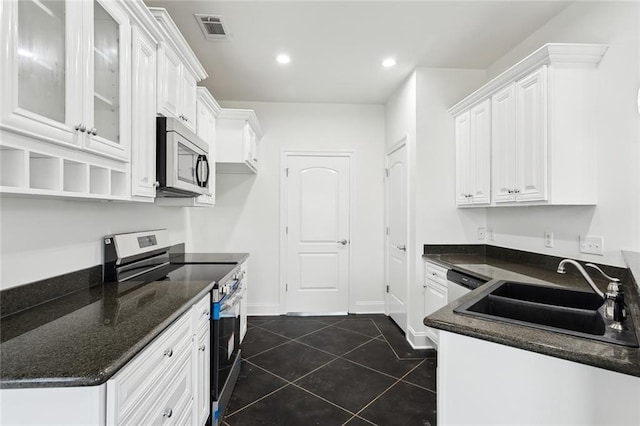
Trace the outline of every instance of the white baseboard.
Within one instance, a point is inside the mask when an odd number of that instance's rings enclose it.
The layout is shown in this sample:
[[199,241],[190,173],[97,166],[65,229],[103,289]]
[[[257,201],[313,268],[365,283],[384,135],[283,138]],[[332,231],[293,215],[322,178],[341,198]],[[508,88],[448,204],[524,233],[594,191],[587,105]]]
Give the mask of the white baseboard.
[[361,301],[359,302],[355,302],[350,308],[350,313],[355,314],[384,314],[385,305],[383,301]]
[[414,330],[410,325],[408,327],[406,335],[406,339],[413,349],[436,349],[436,347],[432,341],[428,337],[426,332],[418,332]]
[[280,304],[247,304],[247,312],[249,316],[276,316],[281,315],[280,308]]

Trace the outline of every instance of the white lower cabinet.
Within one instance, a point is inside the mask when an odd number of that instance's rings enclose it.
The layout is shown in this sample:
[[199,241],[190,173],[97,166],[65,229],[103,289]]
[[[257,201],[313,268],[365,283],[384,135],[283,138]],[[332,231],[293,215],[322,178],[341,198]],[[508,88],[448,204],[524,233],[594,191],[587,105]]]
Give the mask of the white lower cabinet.
[[640,378],[500,344],[448,332],[441,330],[437,364],[437,423],[444,425],[609,425],[640,425]]
[[210,301],[208,294],[183,315],[107,382],[106,425],[175,424],[204,425],[209,414],[209,311]]
[[211,314],[210,310],[211,304],[208,296],[193,307],[193,312],[194,330],[192,355],[194,367],[193,372],[194,397],[192,415],[192,422],[187,422],[197,426],[203,426],[206,422],[208,418],[211,406],[210,401],[210,357],[211,353],[210,340],[210,320]]
[[[425,262],[424,301],[424,305],[425,309],[424,316],[427,316],[443,307],[447,304],[447,281],[446,277],[447,269],[440,266],[434,263],[429,262]],[[428,326],[426,330],[427,335],[437,346],[439,341],[439,331]]]

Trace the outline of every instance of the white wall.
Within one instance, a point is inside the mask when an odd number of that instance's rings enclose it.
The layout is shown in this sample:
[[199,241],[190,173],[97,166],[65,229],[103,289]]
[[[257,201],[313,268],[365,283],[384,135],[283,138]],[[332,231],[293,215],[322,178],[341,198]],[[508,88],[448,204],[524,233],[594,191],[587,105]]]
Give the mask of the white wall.
[[145,204],[90,201],[73,201],[4,196],[1,200],[0,231],[0,290],[94,266],[103,264],[102,237],[109,234],[161,228],[170,229],[170,239],[172,244],[184,242],[187,238],[184,208],[171,208]]
[[258,175],[217,175],[217,201],[214,209],[190,209],[188,220],[193,233],[187,248],[192,251],[250,252],[250,288],[248,304],[250,314],[277,314],[286,312],[285,306],[281,305],[279,257],[280,253],[280,196],[281,156],[284,151],[354,151],[355,190],[354,217],[358,219],[352,224],[351,255],[351,285],[355,287],[356,299],[350,301],[350,312],[383,312],[383,266],[382,258],[383,236],[383,180],[384,110],[382,106],[323,104],[307,104],[222,102],[224,107],[249,108],[255,110],[265,134],[258,145],[259,171]]
[[407,337],[416,346],[428,345],[422,320],[424,316],[423,262],[422,257],[424,244],[462,244],[475,243],[477,226],[485,226],[486,214],[485,209],[473,210],[456,209],[454,196],[455,182],[455,143],[454,122],[447,109],[481,85],[485,78],[485,72],[480,70],[438,69],[418,68],[398,89],[386,104],[386,144],[387,150],[398,142],[403,136],[408,136],[408,178],[409,194],[408,217],[408,245]]
[[[487,209],[487,225],[494,227],[496,234],[495,245],[565,257],[570,257],[619,266],[624,266],[620,250],[640,251],[640,116],[636,102],[640,80],[640,2],[576,2],[570,6],[493,64],[488,71],[490,78],[495,76],[545,43],[550,42],[579,42],[608,44],[609,48],[599,66],[597,127],[598,137],[598,203],[596,207],[557,207],[495,208]],[[579,235],[591,235],[604,236],[605,256],[586,255],[579,253],[578,244]],[[555,245],[553,249],[545,249],[542,234],[547,230],[554,232]]]
[[421,338],[414,338],[414,344],[426,345],[426,331],[422,321],[424,317],[424,263],[421,257],[424,244],[477,244],[477,227],[486,225],[486,209],[457,209],[455,202],[455,142],[454,119],[446,110],[483,84],[486,72],[479,70],[417,68],[416,73],[416,121],[415,210],[416,220],[415,233],[416,237],[414,262],[412,266],[413,278],[409,283],[409,295],[411,302],[409,314],[409,331]]

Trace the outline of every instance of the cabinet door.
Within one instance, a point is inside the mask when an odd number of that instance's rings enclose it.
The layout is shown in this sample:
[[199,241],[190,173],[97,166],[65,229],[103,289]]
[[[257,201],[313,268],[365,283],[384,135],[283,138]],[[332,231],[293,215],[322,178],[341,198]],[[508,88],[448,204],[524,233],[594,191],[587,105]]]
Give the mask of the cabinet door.
[[195,426],[204,426],[209,415],[210,405],[210,333],[209,322],[205,326],[201,328],[196,337],[194,372],[195,375],[194,380],[195,389],[194,398],[194,414],[193,418]]
[[2,52],[0,56],[2,77],[1,127],[48,141],[64,144],[81,145],[83,134],[74,128],[82,126],[82,58],[83,52],[82,45],[83,35],[82,2],[42,0],[38,1],[3,1],[0,5],[0,40]]
[[[425,310],[425,316],[429,315],[446,305],[447,295],[447,288],[429,279],[425,279],[425,298],[424,302]],[[438,331],[427,327],[427,335],[437,344],[438,342]]]
[[87,73],[85,96],[84,122],[87,126],[86,135],[86,148],[123,159],[130,159],[130,135],[128,129],[130,129],[131,79],[130,51],[131,47],[131,29],[128,15],[117,3],[98,0],[91,2],[83,2],[85,22],[93,22],[92,27],[85,26],[85,42],[89,47],[87,54],[89,68],[92,72]]
[[497,203],[515,201],[516,173],[516,133],[515,129],[516,119],[515,85],[511,85],[492,96],[492,132],[491,136],[492,146],[492,166],[493,200]]
[[517,159],[516,164],[517,174],[516,201],[538,201],[547,199],[547,169],[548,165],[547,150],[547,84],[546,80],[547,70],[545,66],[520,81],[516,82],[516,95],[517,101],[516,122]]
[[190,72],[183,67],[182,78],[181,82],[182,84],[180,114],[182,116],[184,124],[192,131],[196,133],[196,126],[197,114],[196,110],[197,98],[197,82]]
[[168,117],[177,117],[181,114],[179,111],[181,102],[182,80],[182,64],[177,54],[169,47],[163,44],[158,51],[158,64],[157,99],[158,103],[157,112],[162,115]]
[[490,173],[491,137],[491,109],[490,98],[473,107],[470,111],[470,132],[469,155],[468,168],[469,166],[469,180],[468,185],[471,195],[470,199],[472,204],[487,204],[491,202],[490,194],[491,190]]
[[135,142],[132,147],[132,162],[131,166],[132,184],[132,195],[153,198],[155,197],[156,165],[155,161],[156,155],[156,80],[155,76],[156,66],[156,45],[138,29],[134,27],[132,33],[132,138]]
[[257,142],[256,135],[254,131],[249,122],[246,122],[244,126],[244,132],[243,141],[245,148],[244,150],[245,154],[245,160],[249,165],[255,169],[257,169]]
[[456,203],[459,205],[465,205],[470,203],[470,198],[471,192],[469,186],[470,133],[470,111],[466,111],[455,118],[456,154]]
[[196,198],[196,204],[201,205],[215,205],[215,143],[216,121],[215,114],[207,105],[204,101],[198,97],[196,107],[197,113],[196,134],[209,144],[209,153],[208,157],[210,170],[208,188],[209,192]]

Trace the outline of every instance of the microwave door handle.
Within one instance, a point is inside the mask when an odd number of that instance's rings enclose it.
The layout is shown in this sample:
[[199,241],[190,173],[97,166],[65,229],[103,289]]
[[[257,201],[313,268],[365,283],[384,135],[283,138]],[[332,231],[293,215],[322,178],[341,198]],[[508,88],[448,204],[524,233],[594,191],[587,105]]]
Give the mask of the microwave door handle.
[[200,172],[199,174],[200,169],[200,165],[202,161],[202,155],[198,155],[198,156],[195,167],[195,176],[196,182],[199,187],[202,187],[202,182],[200,179]]
[[201,185],[203,187],[207,187],[209,181],[210,175],[210,170],[209,163],[208,159],[206,155],[203,155],[201,156],[206,166],[206,176]]

